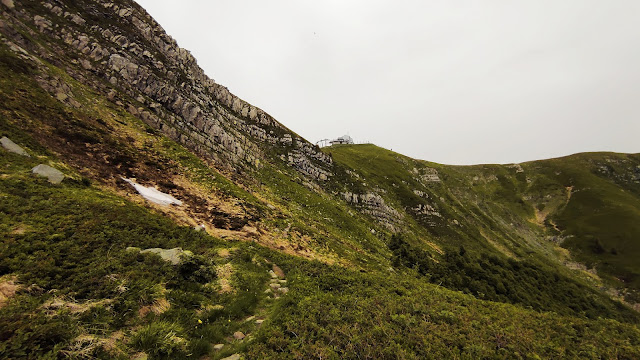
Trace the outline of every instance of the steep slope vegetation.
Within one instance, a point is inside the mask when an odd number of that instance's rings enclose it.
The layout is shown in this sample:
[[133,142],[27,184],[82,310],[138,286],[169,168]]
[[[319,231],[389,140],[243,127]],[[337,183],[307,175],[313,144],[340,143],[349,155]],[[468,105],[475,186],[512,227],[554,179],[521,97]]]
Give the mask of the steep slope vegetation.
[[[397,230],[405,235],[407,246],[427,249],[424,256],[439,262],[438,252],[459,252],[460,248],[472,255],[490,256],[518,262],[583,280],[599,288],[606,288],[617,297],[624,297],[631,304],[637,303],[638,249],[638,214],[640,182],[640,156],[613,153],[581,154],[563,158],[507,165],[449,166],[419,161],[370,145],[328,147],[336,163],[349,167],[398,210],[398,217],[404,220]],[[470,291],[468,281],[454,287],[476,294],[496,291],[496,285]]]
[[[0,149],[0,357],[8,358],[191,358],[205,356],[219,359],[240,351],[250,358],[356,358],[529,357],[640,358],[639,314],[617,300],[637,302],[640,156],[616,154],[588,154],[524,164],[457,167],[419,161],[370,145],[344,146],[319,149],[207,77],[186,50],[180,48],[144,10],[131,1],[53,1],[2,1],[0,23],[0,136],[7,136],[26,150],[30,158]],[[162,206],[144,201],[122,177],[155,187],[183,201],[182,206]],[[62,184],[51,184],[29,171],[38,164],[48,164],[64,172]],[[176,265],[153,253],[178,248]]]

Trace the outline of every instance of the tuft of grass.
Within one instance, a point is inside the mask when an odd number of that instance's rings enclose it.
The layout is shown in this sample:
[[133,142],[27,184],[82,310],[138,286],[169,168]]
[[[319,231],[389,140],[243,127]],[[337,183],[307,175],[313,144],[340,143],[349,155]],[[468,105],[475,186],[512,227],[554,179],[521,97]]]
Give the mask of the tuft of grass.
[[143,327],[133,334],[130,342],[132,347],[138,350],[143,351],[148,354],[154,359],[168,359],[185,357],[186,345],[186,340],[181,336],[183,332],[182,328],[177,324],[164,321],[157,321]]

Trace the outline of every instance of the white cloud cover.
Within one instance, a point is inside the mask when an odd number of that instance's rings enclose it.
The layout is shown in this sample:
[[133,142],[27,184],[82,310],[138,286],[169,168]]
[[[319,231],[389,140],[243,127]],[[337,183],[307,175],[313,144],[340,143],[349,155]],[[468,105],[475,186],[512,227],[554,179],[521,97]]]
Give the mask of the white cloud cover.
[[451,164],[496,163],[518,162],[588,151],[640,152],[640,2],[632,0],[429,1],[332,0],[328,1],[180,0],[137,0],[181,45],[191,51],[207,74],[238,96],[263,109],[286,126],[312,142],[349,133],[357,142],[368,141],[416,158]]

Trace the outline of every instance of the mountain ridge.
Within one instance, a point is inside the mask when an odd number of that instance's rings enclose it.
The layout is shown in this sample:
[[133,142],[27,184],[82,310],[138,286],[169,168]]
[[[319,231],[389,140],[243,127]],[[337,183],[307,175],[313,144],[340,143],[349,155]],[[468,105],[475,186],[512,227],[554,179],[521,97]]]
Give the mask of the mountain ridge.
[[[181,49],[141,7],[130,1],[11,1],[2,3],[0,59],[0,132],[25,149],[31,157],[0,151],[1,220],[0,287],[15,289],[0,307],[0,354],[15,358],[48,356],[126,358],[143,353],[151,358],[187,358],[189,354],[222,358],[237,352],[252,358],[364,357],[405,358],[446,357],[622,357],[640,356],[637,304],[640,276],[637,266],[640,207],[640,154],[590,153],[518,164],[453,166],[413,159],[373,145],[347,145],[318,148],[206,77],[189,53]],[[146,202],[122,177],[177,198],[184,205],[164,206]],[[51,185],[29,171],[42,162],[64,172],[62,184]],[[176,265],[167,264],[159,257],[137,247],[191,253]],[[554,340],[536,335],[538,326],[554,336]]]

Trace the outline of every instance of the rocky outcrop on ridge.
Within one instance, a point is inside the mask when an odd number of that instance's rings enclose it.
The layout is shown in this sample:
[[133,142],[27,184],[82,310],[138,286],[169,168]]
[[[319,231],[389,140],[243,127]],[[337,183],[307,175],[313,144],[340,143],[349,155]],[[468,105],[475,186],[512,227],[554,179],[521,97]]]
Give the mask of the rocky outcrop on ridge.
[[[327,180],[332,174],[332,159],[317,148],[283,126],[264,111],[244,101],[206,75],[189,51],[181,48],[144,9],[131,1],[80,1],[71,3],[54,0],[39,1],[22,1],[11,7],[2,7],[4,19],[0,25],[3,41],[11,47],[64,67],[74,79],[108,96],[109,100],[123,107],[147,124],[221,166],[233,169],[261,166],[261,162],[274,153],[303,175],[317,181]],[[43,74],[38,81],[42,87],[61,102],[73,107],[79,106],[65,80]],[[56,39],[46,48],[24,36],[24,32]]]

